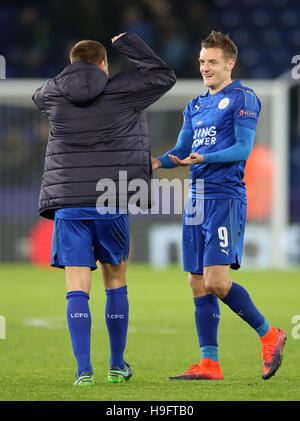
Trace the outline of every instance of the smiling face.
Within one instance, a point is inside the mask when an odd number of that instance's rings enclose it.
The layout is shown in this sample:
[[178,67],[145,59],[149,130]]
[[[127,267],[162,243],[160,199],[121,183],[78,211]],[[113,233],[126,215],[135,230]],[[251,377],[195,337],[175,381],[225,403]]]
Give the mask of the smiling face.
[[213,94],[221,90],[226,86],[231,83],[231,73],[235,63],[235,58],[226,57],[222,49],[220,48],[202,48],[200,52],[199,60],[200,66],[200,71],[202,75],[204,81],[204,85],[208,87],[211,93]]

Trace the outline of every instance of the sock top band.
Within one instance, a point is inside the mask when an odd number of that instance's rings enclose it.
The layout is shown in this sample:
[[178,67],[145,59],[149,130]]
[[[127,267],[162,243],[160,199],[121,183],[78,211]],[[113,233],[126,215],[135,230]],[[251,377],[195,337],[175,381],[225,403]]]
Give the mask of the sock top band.
[[107,296],[109,295],[126,294],[127,294],[127,287],[125,284],[125,286],[115,289],[105,289],[105,292]]
[[66,298],[68,299],[72,297],[79,296],[80,296],[84,297],[88,299],[90,298],[88,293],[85,292],[80,290],[76,290],[78,291],[71,291],[66,294]]

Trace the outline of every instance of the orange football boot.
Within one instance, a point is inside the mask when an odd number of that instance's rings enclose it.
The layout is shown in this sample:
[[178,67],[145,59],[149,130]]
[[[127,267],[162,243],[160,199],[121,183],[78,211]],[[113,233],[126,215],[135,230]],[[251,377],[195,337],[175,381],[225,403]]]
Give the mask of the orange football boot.
[[200,360],[200,364],[194,364],[188,367],[188,370],[184,373],[178,376],[168,377],[168,380],[223,380],[223,375],[218,361],[214,361],[208,358],[204,358]]
[[281,365],[282,361],[282,353],[287,337],[284,331],[278,328],[271,327],[266,335],[260,339],[262,343],[262,348],[260,352],[260,356],[263,360],[262,379],[266,380],[274,375]]

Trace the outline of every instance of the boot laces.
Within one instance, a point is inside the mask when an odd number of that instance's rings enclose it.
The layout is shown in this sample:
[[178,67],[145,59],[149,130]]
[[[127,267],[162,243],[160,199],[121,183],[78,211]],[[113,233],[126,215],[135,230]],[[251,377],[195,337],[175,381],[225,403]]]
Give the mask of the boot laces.
[[192,372],[196,370],[199,365],[200,364],[193,364],[188,367],[187,372]]
[[271,344],[264,344],[261,349],[259,355],[266,363],[270,363],[272,362],[275,351],[275,346]]

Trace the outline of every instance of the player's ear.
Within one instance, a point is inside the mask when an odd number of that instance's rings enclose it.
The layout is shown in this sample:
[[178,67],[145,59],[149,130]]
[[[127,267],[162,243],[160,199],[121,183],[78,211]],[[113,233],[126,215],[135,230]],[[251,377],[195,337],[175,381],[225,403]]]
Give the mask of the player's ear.
[[108,68],[108,64],[107,59],[103,60],[102,61],[98,66],[100,69],[104,71],[107,75],[107,77],[109,73]]
[[105,63],[103,59],[102,62],[99,63],[98,67],[103,70],[104,70],[105,66]]
[[230,71],[233,70],[234,67],[236,62],[234,58],[230,58],[228,61],[228,66]]

